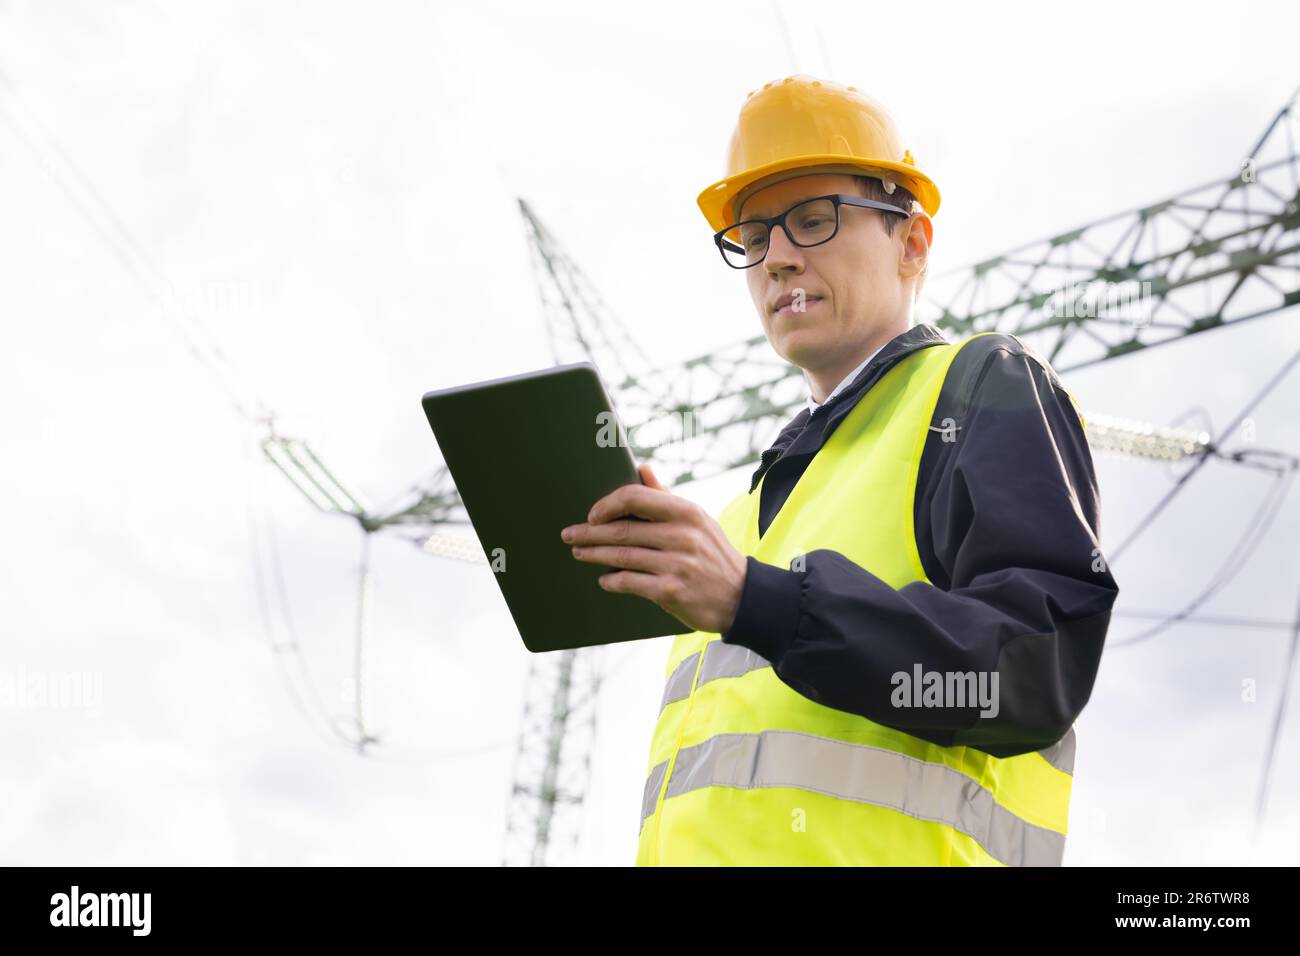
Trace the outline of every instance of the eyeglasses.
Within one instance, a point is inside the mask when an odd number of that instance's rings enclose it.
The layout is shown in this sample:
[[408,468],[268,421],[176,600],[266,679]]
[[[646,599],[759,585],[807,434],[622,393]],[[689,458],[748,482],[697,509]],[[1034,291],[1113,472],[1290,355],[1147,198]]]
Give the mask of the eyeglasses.
[[836,236],[840,223],[840,205],[849,205],[908,216],[909,212],[894,205],[849,195],[838,194],[817,197],[803,201],[781,214],[770,218],[745,220],[715,233],[714,240],[725,262],[735,269],[745,269],[760,264],[765,258],[770,245],[770,231],[779,224],[793,245],[805,248],[823,244]]

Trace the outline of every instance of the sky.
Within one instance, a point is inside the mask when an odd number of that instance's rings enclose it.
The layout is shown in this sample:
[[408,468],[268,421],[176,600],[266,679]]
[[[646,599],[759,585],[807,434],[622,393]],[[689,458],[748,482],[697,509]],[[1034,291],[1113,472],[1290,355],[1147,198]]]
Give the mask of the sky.
[[[260,431],[231,400],[252,395],[368,503],[394,502],[440,462],[417,401],[424,391],[549,366],[551,355],[515,200],[525,197],[653,360],[669,365],[759,332],[744,283],[720,264],[694,196],[721,176],[724,151],[746,91],[799,71],[855,85],[888,105],[943,195],[931,260],[938,273],[1228,175],[1300,82],[1292,48],[1300,18],[1295,4],[1032,4],[892,6],[826,2],[731,4],[0,2],[0,403],[6,440],[0,487],[7,542],[0,554],[0,678],[75,676],[80,706],[13,699],[0,709],[0,863],[47,864],[499,864],[529,659],[487,569],[428,556],[398,537],[373,537],[363,699],[380,747],[358,757],[292,691],[342,720],[349,714],[360,533],[346,518],[318,513],[260,457]],[[1109,649],[1079,726],[1067,865],[1290,863],[1300,849],[1300,730],[1293,714],[1280,741],[1265,823],[1254,831],[1256,789],[1290,637],[1286,630],[1185,624],[1132,649]],[[1194,410],[1222,428],[1300,345],[1295,309],[1067,375],[1085,411],[1169,424]],[[641,790],[670,638],[609,647],[579,842],[555,862],[627,866],[635,857]],[[1119,611],[1173,611],[1197,594],[1226,558],[1268,489],[1263,473],[1211,462],[1115,564]],[[1247,565],[1200,613],[1291,622],[1300,600],[1300,512],[1289,494]],[[1123,540],[1169,488],[1176,470],[1098,454],[1105,547]],[[1300,376],[1291,375],[1252,413],[1259,446],[1300,454]],[[259,594],[278,608],[268,535],[276,541],[293,635],[278,614],[268,635]],[[682,492],[714,507],[749,479],[744,469]],[[645,244],[632,250],[607,238],[628,217]],[[1115,616],[1112,642],[1150,622]],[[273,649],[296,634],[301,656]]]

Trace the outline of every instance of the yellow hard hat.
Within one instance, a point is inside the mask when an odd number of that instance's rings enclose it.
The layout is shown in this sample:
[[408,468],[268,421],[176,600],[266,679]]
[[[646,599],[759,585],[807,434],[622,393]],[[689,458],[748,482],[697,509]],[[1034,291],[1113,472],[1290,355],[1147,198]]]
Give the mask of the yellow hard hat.
[[940,194],[932,180],[918,169],[910,151],[904,148],[894,119],[881,103],[851,87],[801,74],[765,84],[761,90],[751,91],[741,109],[728,152],[725,178],[702,191],[696,201],[715,232],[735,223],[735,211],[746,196],[764,186],[810,172],[809,167],[826,167],[818,171],[871,175],[907,188],[931,217],[939,210]]

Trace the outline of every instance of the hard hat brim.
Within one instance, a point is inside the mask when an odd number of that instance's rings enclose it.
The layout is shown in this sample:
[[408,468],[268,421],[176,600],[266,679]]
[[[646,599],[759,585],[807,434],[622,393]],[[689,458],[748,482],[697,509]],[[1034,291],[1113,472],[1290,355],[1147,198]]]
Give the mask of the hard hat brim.
[[[765,178],[794,169],[821,166],[847,166],[862,170],[864,176],[886,171],[895,174],[892,178],[913,193],[923,209],[931,216],[936,214],[940,204],[940,196],[937,187],[931,179],[911,165],[886,161],[865,162],[856,158],[839,154],[819,154],[781,160],[755,167],[735,176],[728,177],[708,187],[699,194],[697,203],[713,231],[717,232],[733,224],[729,219],[731,205],[736,197]],[[816,174],[811,168],[809,174]]]

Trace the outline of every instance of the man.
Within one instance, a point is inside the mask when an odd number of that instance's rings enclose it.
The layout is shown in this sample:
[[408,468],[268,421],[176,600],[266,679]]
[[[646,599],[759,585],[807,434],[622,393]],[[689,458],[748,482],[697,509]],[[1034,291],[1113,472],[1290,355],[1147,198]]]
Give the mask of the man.
[[643,485],[622,487],[595,504],[587,522],[564,531],[577,559],[621,569],[601,577],[603,587],[653,600],[696,631],[674,639],[645,788],[638,864],[1059,865],[1063,856],[1075,746],[1074,723],[1091,693],[1117,588],[1098,547],[1099,495],[1081,414],[1050,366],[1014,336],[987,332],[954,346],[932,326],[913,324],[914,305],[925,275],[939,190],[916,166],[884,107],[855,90],[801,76],[769,84],[748,98],[732,140],[727,176],[698,199],[727,265],[743,270],[766,336],[779,356],[805,370],[810,400],[764,454],[750,484],[715,518],[667,489],[642,465]]

